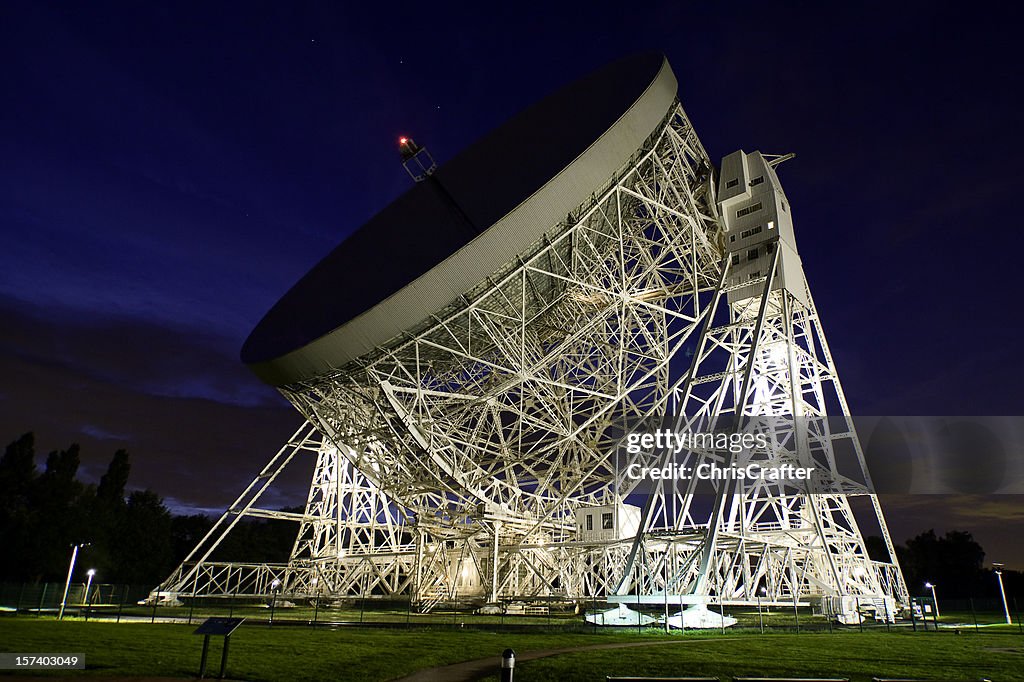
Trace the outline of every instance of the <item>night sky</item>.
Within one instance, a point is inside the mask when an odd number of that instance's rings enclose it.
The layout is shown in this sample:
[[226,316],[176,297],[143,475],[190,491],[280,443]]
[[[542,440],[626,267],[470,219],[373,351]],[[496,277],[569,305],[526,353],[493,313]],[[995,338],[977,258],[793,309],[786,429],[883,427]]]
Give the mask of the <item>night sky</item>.
[[[798,155],[779,170],[793,209],[800,252],[853,411],[861,415],[1024,415],[1020,262],[1022,257],[1019,97],[1021,11],[998,4],[907,3],[809,10],[796,3],[685,3],[476,4],[469,10],[432,2],[388,7],[386,3],[52,3],[7,1],[0,8],[0,440],[35,430],[40,457],[75,440],[83,445],[83,478],[97,480],[115,448],[133,453],[132,486],[157,490],[175,511],[223,509],[300,423],[298,413],[237,360],[242,341],[272,304],[338,242],[412,184],[399,162],[396,138],[410,133],[441,162],[524,107],[591,69],[635,51],[665,51],[680,82],[680,98],[714,161],[738,148]],[[889,520],[897,542],[928,528],[972,530],[994,559],[1023,568],[1024,506],[1018,497],[928,498],[889,501]],[[267,506],[294,504],[304,499],[307,473],[296,471]],[[384,249],[371,267],[388,267]]]

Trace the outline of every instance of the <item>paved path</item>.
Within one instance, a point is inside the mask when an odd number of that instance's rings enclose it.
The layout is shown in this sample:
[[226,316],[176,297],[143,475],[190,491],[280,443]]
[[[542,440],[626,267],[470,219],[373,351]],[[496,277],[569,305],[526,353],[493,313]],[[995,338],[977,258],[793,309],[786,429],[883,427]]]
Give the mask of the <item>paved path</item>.
[[[490,657],[419,671],[411,675],[392,681],[395,682],[473,682],[489,675],[497,674],[500,670],[500,653]],[[555,649],[527,651],[516,655],[516,663],[547,657],[587,651],[641,647],[675,645],[697,642],[714,641],[722,641],[726,639],[738,639],[738,637],[718,637],[714,638],[668,640],[648,642],[608,643]]]

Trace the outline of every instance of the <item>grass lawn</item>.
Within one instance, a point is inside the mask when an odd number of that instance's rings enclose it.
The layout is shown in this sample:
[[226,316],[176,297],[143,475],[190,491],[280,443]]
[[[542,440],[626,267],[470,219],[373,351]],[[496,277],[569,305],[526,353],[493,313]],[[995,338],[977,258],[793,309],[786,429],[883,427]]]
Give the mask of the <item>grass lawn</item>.
[[876,677],[946,680],[1024,680],[1024,637],[1008,628],[1005,633],[993,632],[956,634],[952,632],[891,632],[752,635],[710,638],[694,636],[692,641],[683,644],[593,651],[522,662],[516,665],[516,679],[522,682],[592,682],[609,676],[717,676],[728,680],[731,676],[754,677],[829,677],[848,678],[860,682]]
[[[435,630],[392,630],[382,629],[243,626],[231,637],[228,676],[254,681],[289,680],[387,680],[425,668],[494,655],[496,664],[504,647],[523,651],[610,642],[665,639],[660,634],[511,634],[449,629]],[[198,671],[202,637],[191,635],[197,625],[89,622],[15,617],[0,618],[0,651],[18,653],[85,653],[87,669],[69,674],[86,674],[183,677],[194,676]],[[220,637],[212,638],[208,674],[219,672]]]
[[[328,628],[243,626],[232,638],[228,675],[239,680],[387,680],[425,668],[491,656],[497,661],[501,651],[510,646],[521,655],[532,650],[644,641],[655,646],[588,651],[518,663],[517,682],[603,680],[606,675],[736,676],[823,676],[870,680],[872,676],[901,678],[1024,680],[1024,636],[1009,628],[963,632],[847,632],[831,634],[720,634],[712,632],[667,636],[657,632],[582,634],[560,633],[515,634],[459,630]],[[197,672],[202,638],[191,634],[195,626],[169,624],[84,622],[18,617],[0,618],[0,651],[26,653],[85,653],[87,671],[70,673],[89,675],[190,677]],[[214,637],[210,659],[211,672],[218,672],[221,643]]]

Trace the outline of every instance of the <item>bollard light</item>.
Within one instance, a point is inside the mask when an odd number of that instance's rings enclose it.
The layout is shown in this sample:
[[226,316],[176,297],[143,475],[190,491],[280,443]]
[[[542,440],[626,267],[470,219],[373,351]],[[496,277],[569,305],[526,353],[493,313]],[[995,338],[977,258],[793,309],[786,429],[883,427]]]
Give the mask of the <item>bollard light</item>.
[[501,672],[500,678],[501,682],[513,682],[513,678],[515,662],[515,654],[513,649],[509,648],[502,651]]

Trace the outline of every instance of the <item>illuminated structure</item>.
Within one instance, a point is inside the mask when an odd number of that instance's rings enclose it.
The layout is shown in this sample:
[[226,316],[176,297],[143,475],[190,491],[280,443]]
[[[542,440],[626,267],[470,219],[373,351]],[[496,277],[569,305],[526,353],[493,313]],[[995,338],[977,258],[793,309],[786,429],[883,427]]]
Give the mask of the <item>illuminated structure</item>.
[[[441,167],[417,162],[416,185],[333,251],[276,304],[246,342],[242,360],[292,402],[307,421],[159,591],[177,594],[265,594],[275,579],[289,597],[408,596],[421,611],[445,603],[539,598],[602,598],[653,603],[754,603],[760,590],[765,603],[823,598],[831,611],[850,611],[850,598],[904,603],[907,596],[877,499],[870,493],[862,454],[796,248],[791,213],[774,168],[783,158],[741,151],[728,155],[716,172],[676,97],[676,80],[664,58],[645,54],[610,65],[530,108]],[[674,429],[722,429],[729,415],[771,416],[771,446],[761,463],[815,462],[831,484],[825,492],[778,484],[674,481],[646,490],[625,474],[618,442],[626,428],[663,414],[676,415]],[[219,540],[244,516],[294,519],[300,526],[290,563],[280,566],[217,563],[209,559]],[[288,514],[258,508],[260,495],[295,457],[316,460],[305,514]],[[848,501],[862,495],[893,559],[887,563],[871,562]],[[732,454],[707,448],[683,452],[683,461],[730,463]],[[840,474],[835,458],[839,450],[851,451],[860,469]],[[403,162],[426,151],[403,137]],[[812,417],[839,414],[840,427]]]

